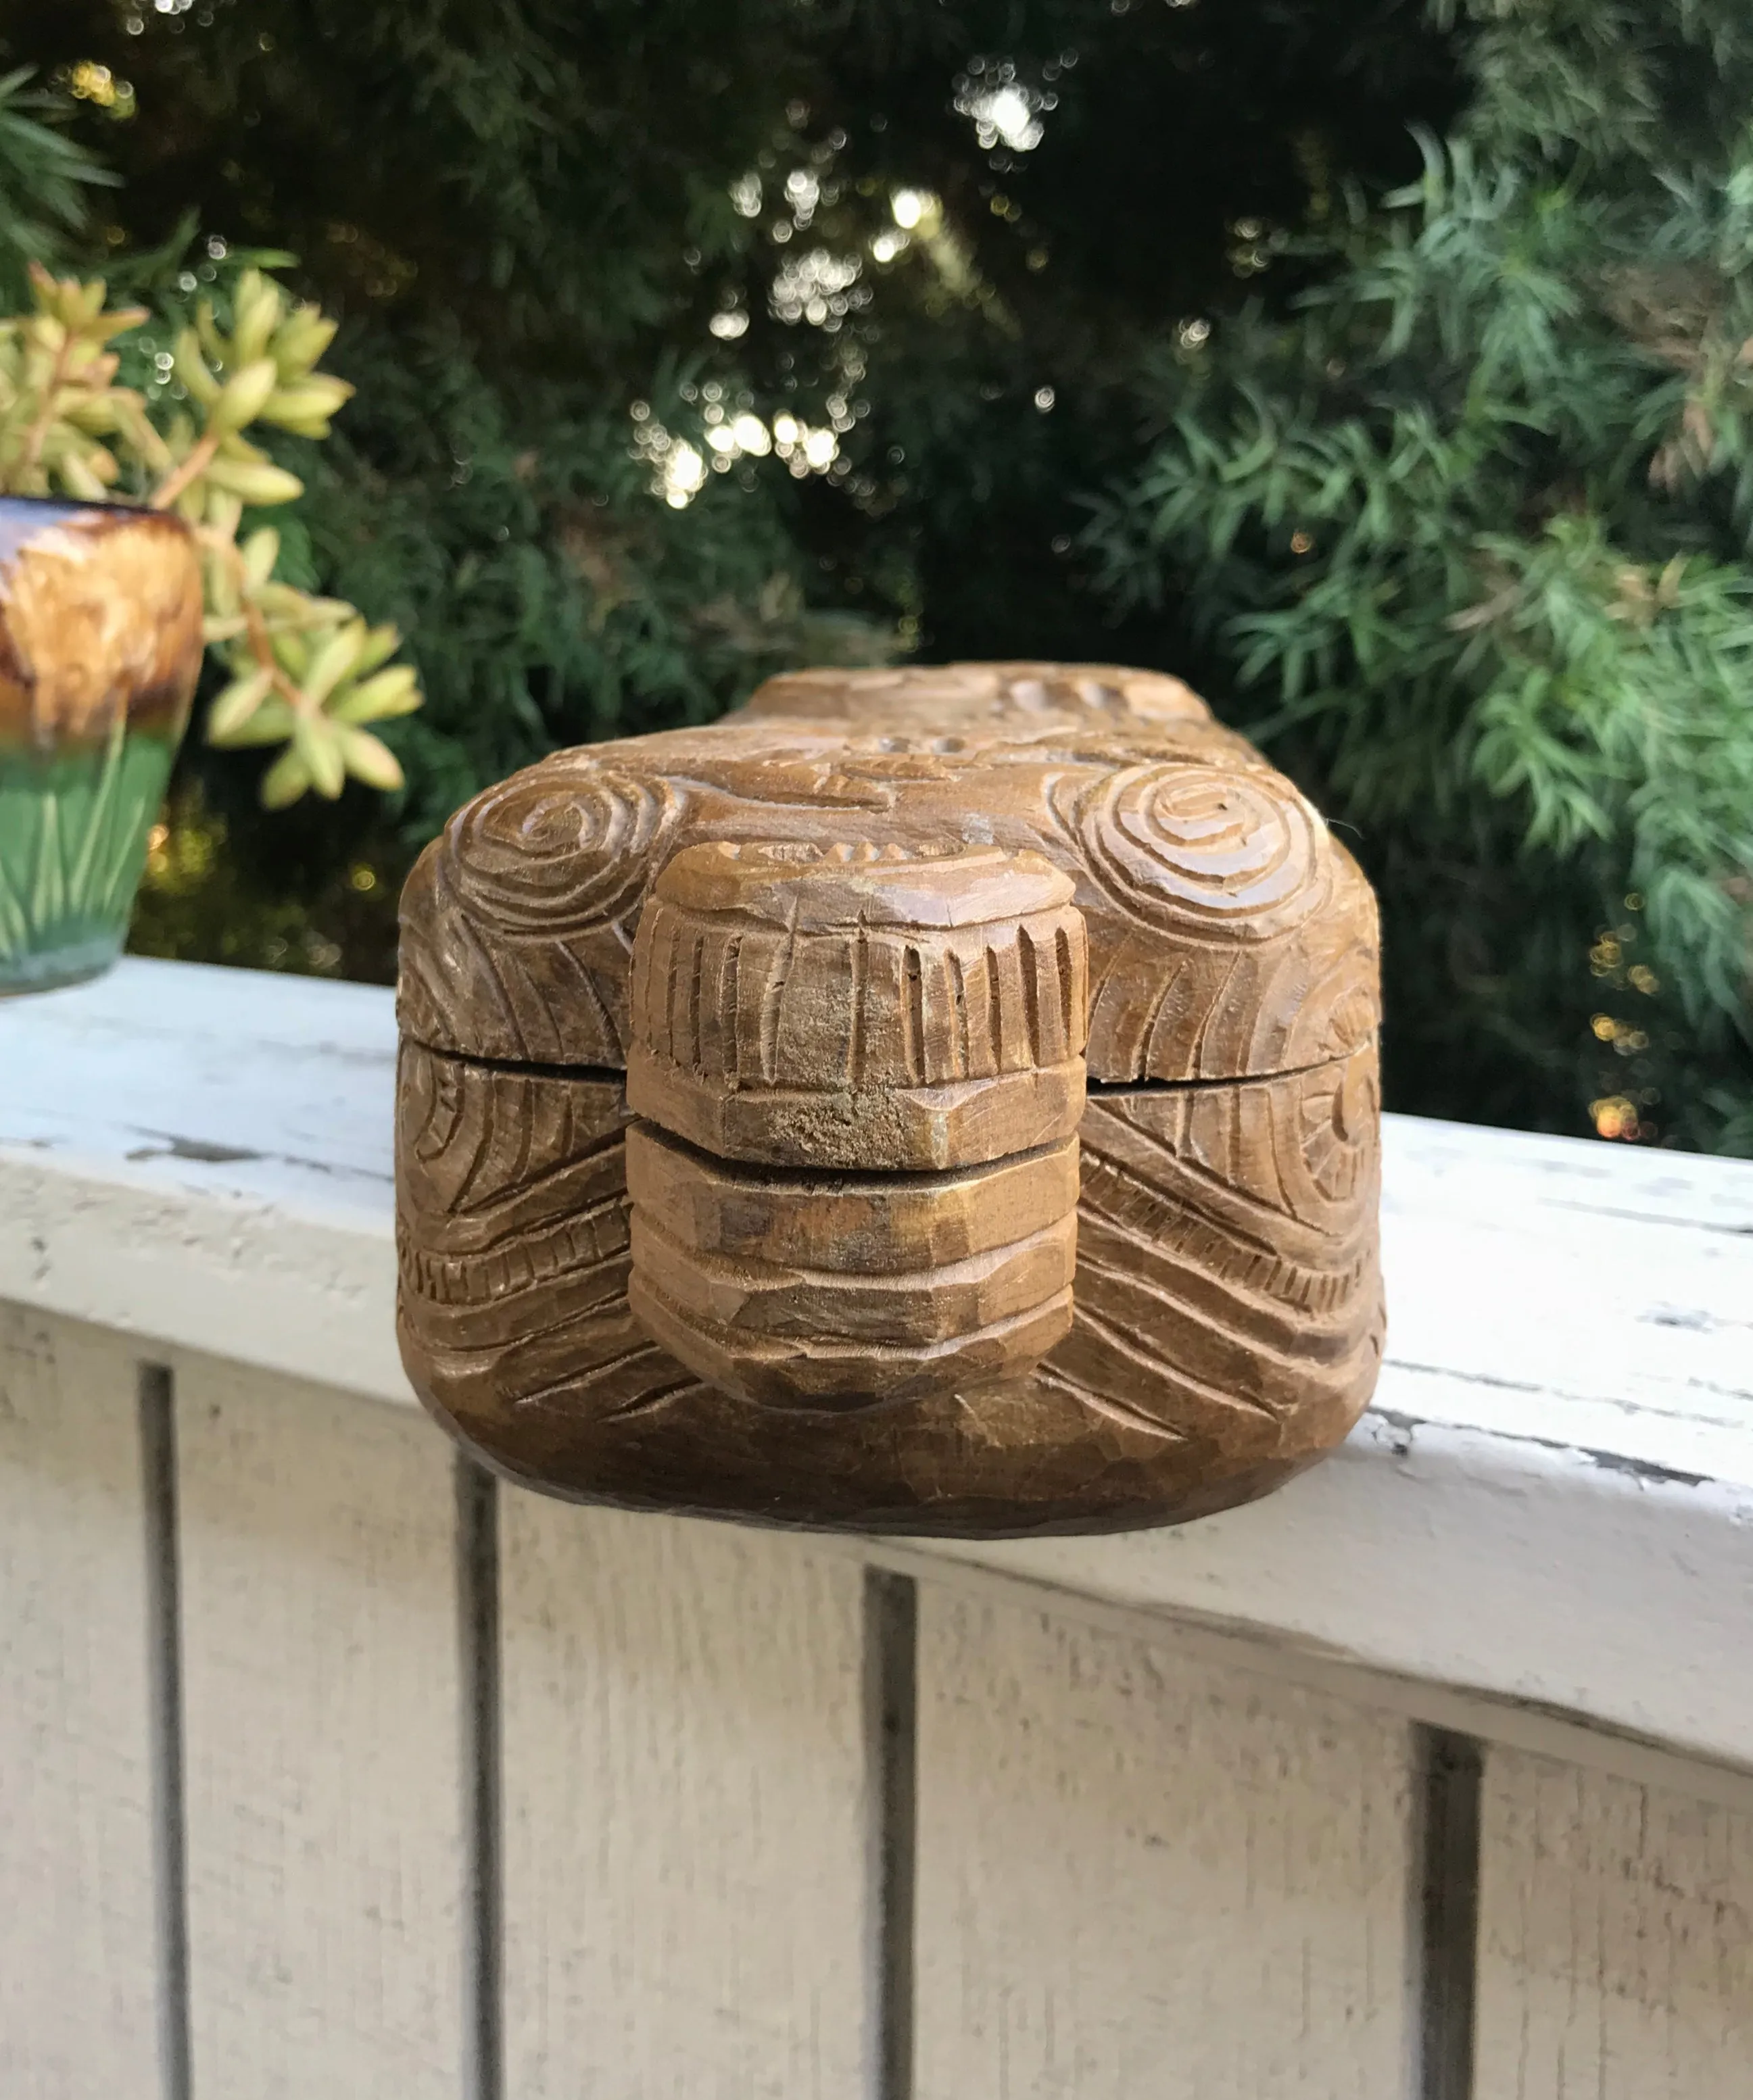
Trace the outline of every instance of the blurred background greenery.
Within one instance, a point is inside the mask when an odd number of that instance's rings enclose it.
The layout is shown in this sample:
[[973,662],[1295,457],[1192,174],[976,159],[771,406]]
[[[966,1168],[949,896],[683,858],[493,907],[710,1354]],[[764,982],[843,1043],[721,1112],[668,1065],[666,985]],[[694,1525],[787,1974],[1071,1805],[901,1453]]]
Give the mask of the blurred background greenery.
[[709,718],[788,664],[989,655],[1122,660],[1181,671],[1308,787],[1360,853],[1384,901],[1391,1106],[1636,1141],[1753,1152],[1753,15],[1741,0],[12,0],[0,28],[0,64],[30,71],[0,104],[0,291],[25,255],[104,268],[172,310],[254,249],[291,252],[288,281],[344,317],[330,364],[360,388],[329,445],[283,448],[308,488],[289,538],[306,580],[404,629],[429,701],[391,730],[408,788],[260,814],[254,757],[189,746],[152,852],[133,944],[144,951],[388,980],[399,881],[417,847],[472,790],[554,745]]

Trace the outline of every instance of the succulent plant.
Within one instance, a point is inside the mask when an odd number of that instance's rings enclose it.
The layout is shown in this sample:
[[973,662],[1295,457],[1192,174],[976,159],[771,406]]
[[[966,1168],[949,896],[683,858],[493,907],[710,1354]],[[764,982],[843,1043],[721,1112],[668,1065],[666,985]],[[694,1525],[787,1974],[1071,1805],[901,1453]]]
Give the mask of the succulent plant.
[[393,625],[370,625],[346,602],[311,594],[276,576],[281,540],[272,526],[258,525],[240,540],[245,514],[295,500],[303,485],[245,434],[260,425],[318,439],[354,390],[317,367],[337,328],[316,306],[298,304],[263,271],[248,269],[237,279],[228,330],[205,300],[174,344],[174,375],[183,398],[154,402],[118,382],[117,339],[148,319],[144,308],[108,306],[104,280],[63,279],[32,266],[33,311],[0,321],[0,493],[134,503],[177,514],[193,531],[203,559],[207,639],[232,675],[208,713],[206,736],[218,745],[285,745],[263,777],[263,801],[282,807],[310,789],[333,800],[349,774],[382,790],[402,784],[398,761],[366,725],[414,711],[422,699],[413,667],[391,661],[400,640]]

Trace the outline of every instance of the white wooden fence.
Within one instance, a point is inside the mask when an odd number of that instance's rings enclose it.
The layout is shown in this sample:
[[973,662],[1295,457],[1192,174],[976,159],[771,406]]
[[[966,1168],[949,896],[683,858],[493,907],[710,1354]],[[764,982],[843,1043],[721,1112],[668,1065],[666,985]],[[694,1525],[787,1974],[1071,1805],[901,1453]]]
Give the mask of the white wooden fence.
[[1172,1533],[926,1551],[566,1507],[488,1483],[413,1407],[394,1355],[389,1149],[393,1017],[382,991],[137,962],[97,986],[0,1008],[0,2100],[1747,2100],[1753,2089],[1753,1167],[1391,1120],[1385,1206],[1391,1353],[1375,1410],[1334,1460],[1262,1505]]

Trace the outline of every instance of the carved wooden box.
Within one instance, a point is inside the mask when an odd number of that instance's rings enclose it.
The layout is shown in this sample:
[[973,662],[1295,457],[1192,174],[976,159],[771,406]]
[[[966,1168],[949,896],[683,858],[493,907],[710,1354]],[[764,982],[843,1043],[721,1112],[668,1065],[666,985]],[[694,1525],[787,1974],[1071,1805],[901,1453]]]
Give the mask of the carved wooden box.
[[1013,664],[784,677],[722,724],[561,752],[475,798],[421,858],[403,897],[397,1165],[401,1348],[411,1380],[438,1418],[494,1467],[562,1495],[788,1524],[989,1536],[1159,1524],[1221,1509],[1265,1492],[1340,1441],[1369,1399],[1380,1359],[1377,918],[1367,884],[1307,801],[1177,680],[1126,669]]

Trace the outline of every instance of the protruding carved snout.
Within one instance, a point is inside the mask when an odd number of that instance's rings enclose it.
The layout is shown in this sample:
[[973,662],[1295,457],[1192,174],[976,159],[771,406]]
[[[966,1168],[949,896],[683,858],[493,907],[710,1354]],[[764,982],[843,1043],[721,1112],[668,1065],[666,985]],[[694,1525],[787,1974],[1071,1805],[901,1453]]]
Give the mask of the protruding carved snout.
[[978,1387],[1026,1373],[1071,1327],[1087,995],[1086,936],[1070,878],[1036,854],[965,848],[929,857],[873,849],[718,844],[691,847],[669,863],[647,901],[634,953],[627,1158],[633,1207],[631,1305],[651,1335],[709,1383],[749,1400],[810,1409],[846,1408]]

